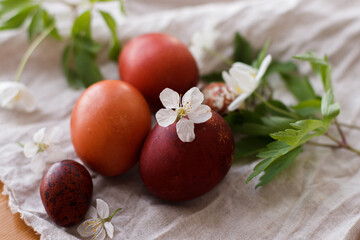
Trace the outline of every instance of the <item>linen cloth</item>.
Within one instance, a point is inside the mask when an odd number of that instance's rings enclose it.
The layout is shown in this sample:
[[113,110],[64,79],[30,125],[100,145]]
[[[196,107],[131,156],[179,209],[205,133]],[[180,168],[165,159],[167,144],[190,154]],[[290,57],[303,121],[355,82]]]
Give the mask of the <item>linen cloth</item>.
[[[119,207],[124,208],[111,220],[115,227],[114,239],[274,239],[278,240],[297,239],[355,240],[360,238],[360,157],[351,152],[307,146],[295,162],[269,184],[255,190],[258,178],[245,185],[245,181],[257,162],[236,162],[222,182],[214,189],[202,197],[182,203],[170,203],[157,199],[146,190],[141,181],[137,166],[123,175],[113,178],[103,177],[91,171],[94,185],[93,206],[97,197],[109,203],[110,213]],[[275,59],[288,60],[294,55],[312,50],[322,54],[326,52],[332,65],[335,97],[341,104],[340,122],[360,125],[360,94],[360,1],[346,0],[328,1],[324,0],[224,1],[215,0],[173,1],[159,0],[153,1],[138,0],[127,2],[128,18],[119,17],[118,33],[123,42],[141,34],[151,32],[163,32],[176,36],[188,45],[193,33],[200,30],[209,21],[221,32],[216,49],[229,57],[232,52],[232,40],[234,32],[240,32],[258,49],[270,37],[272,43],[269,51]],[[55,226],[49,219],[41,202],[39,188],[41,177],[30,170],[30,159],[25,158],[17,142],[31,141],[33,134],[42,127],[60,126],[66,131],[61,144],[68,158],[78,160],[72,146],[70,136],[70,117],[73,105],[83,90],[70,90],[61,71],[60,58],[64,44],[48,39],[36,51],[31,58],[21,79],[36,95],[40,109],[30,114],[0,109],[1,132],[0,137],[0,180],[5,184],[4,194],[9,195],[9,204],[13,212],[19,212],[26,223],[41,235],[41,239],[76,239],[80,237],[74,228],[65,229]],[[0,34],[0,81],[12,80],[19,62],[28,45],[24,30]],[[99,60],[104,76],[109,79],[118,79],[117,65],[108,60],[104,50]],[[96,18],[93,25],[95,38],[104,44],[108,41],[109,35],[100,18]],[[202,74],[222,67],[218,59],[209,57],[201,66]],[[349,142],[360,148],[358,132],[346,130]],[[59,17],[63,22],[58,26],[63,33],[70,30],[65,17]],[[283,93],[283,86],[278,85],[277,96],[293,101]],[[49,5],[49,10],[57,14],[67,10]],[[310,73],[310,68],[305,63],[301,67],[302,73]],[[320,81],[312,78],[316,89],[320,92]],[[110,11],[118,11],[111,6]]]

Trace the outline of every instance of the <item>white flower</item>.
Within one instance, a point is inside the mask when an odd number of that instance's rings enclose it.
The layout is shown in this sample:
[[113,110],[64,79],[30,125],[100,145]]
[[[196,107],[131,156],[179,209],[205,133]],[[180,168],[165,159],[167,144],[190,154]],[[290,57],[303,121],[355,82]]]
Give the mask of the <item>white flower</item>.
[[33,143],[28,143],[24,145],[24,155],[29,158],[32,158],[31,163],[32,170],[36,173],[42,173],[46,167],[46,162],[54,162],[65,159],[65,154],[61,151],[60,147],[56,145],[59,142],[63,132],[61,128],[57,127],[53,127],[47,131],[45,127],[36,132],[33,137]]
[[271,62],[271,55],[267,55],[260,66],[259,71],[250,66],[246,64],[238,62],[234,63],[230,69],[229,73],[225,71],[222,72],[222,76],[225,82],[230,88],[234,93],[238,95],[236,99],[228,106],[228,111],[233,111],[239,108],[243,101],[253,93],[256,89],[260,83],[261,78],[262,78]]
[[0,82],[0,101],[1,107],[9,109],[13,109],[16,107],[27,112],[31,112],[35,110],[36,108],[36,103],[34,95],[24,84],[18,82],[10,81],[2,81],[4,82]]
[[114,232],[114,226],[110,223],[113,217],[121,208],[118,209],[112,213],[109,217],[109,208],[108,204],[104,201],[100,199],[96,199],[96,205],[97,203],[96,209],[90,205],[90,207],[85,218],[90,218],[78,226],[77,231],[83,237],[94,236],[90,239],[95,240],[102,240],[106,237],[106,233],[110,238],[113,238]]
[[207,24],[206,24],[201,32],[195,32],[191,39],[189,49],[198,64],[201,63],[201,62],[204,57],[204,53],[206,49],[212,50],[211,49],[215,48],[215,43],[219,36],[219,32],[215,30],[213,25]]
[[176,126],[177,134],[181,141],[186,142],[191,142],[195,139],[194,126],[195,123],[201,123],[205,122],[210,119],[212,115],[210,107],[206,105],[200,104],[204,101],[204,96],[201,92],[197,87],[193,87],[186,92],[180,102],[180,95],[176,92],[168,88],[164,89],[160,94],[160,99],[165,108],[158,111],[155,116],[159,125],[163,127],[167,127],[178,120]]

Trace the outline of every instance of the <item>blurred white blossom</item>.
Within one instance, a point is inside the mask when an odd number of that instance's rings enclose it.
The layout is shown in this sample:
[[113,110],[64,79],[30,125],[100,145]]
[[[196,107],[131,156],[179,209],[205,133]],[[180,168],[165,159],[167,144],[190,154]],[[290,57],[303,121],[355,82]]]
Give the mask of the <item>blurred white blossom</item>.
[[41,173],[46,169],[46,164],[62,160],[64,160],[65,156],[64,152],[61,149],[57,144],[60,140],[63,134],[62,129],[58,127],[53,127],[46,131],[46,128],[42,128],[34,134],[32,143],[26,143],[23,150],[24,154],[27,158],[32,158],[31,163],[32,170],[36,173]]
[[202,31],[196,32],[192,36],[189,48],[190,51],[198,64],[199,65],[201,65],[204,58],[207,50],[213,50],[215,47],[216,42],[220,34],[219,32],[215,30],[214,26],[208,23],[203,27]]
[[226,84],[230,87],[231,91],[237,95],[233,102],[228,106],[228,111],[233,111],[238,109],[247,97],[248,97],[256,90],[260,83],[261,79],[265,73],[272,60],[271,55],[267,55],[262,62],[259,70],[256,69],[246,64],[238,62],[234,63],[230,69],[229,72],[223,71],[222,76]]
[[23,110],[27,112],[31,112],[35,110],[36,108],[36,102],[34,94],[23,84],[18,82],[10,81],[2,81],[4,82],[0,82],[0,101],[1,107],[5,108],[10,109],[18,108],[19,110]]

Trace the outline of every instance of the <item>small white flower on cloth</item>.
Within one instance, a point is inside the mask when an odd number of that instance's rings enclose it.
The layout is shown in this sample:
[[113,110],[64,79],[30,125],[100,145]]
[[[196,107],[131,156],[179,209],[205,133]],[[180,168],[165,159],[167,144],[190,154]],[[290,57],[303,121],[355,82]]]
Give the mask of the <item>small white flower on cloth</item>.
[[47,130],[43,128],[36,132],[33,137],[33,143],[26,143],[23,150],[24,154],[27,158],[32,158],[31,163],[32,170],[36,173],[42,173],[46,167],[46,163],[56,162],[64,159],[65,155],[59,146],[56,145],[60,140],[63,134],[62,129],[58,127],[54,127]]
[[2,81],[4,82],[0,82],[0,101],[1,107],[9,109],[13,109],[16,107],[20,110],[24,110],[27,112],[31,112],[35,110],[36,108],[36,102],[34,94],[23,84],[18,82],[10,81]]
[[209,24],[206,24],[201,32],[195,32],[192,37],[191,40],[190,44],[189,49],[198,64],[201,63],[201,62],[205,55],[204,54],[207,49],[211,49],[215,48],[215,44],[220,34],[219,32],[215,30],[213,25]]
[[97,203],[96,209],[91,205],[89,209],[85,218],[88,219],[78,226],[77,230],[79,234],[83,237],[87,237],[92,236],[91,240],[102,240],[106,237],[106,233],[110,238],[113,238],[114,232],[114,227],[111,223],[112,218],[117,212],[121,210],[121,208],[116,209],[109,217],[109,207],[107,203],[101,199],[96,199],[96,205]]
[[186,142],[191,142],[195,139],[194,126],[195,123],[201,123],[205,122],[211,118],[212,116],[211,110],[209,106],[200,103],[202,103],[205,97],[197,87],[193,87],[186,92],[182,98],[179,94],[171,89],[167,88],[163,90],[160,94],[160,99],[165,108],[161,109],[157,112],[155,116],[158,123],[161,127],[166,127],[178,121],[176,125],[177,134],[181,141]]
[[259,85],[261,79],[265,73],[272,60],[271,55],[267,55],[262,62],[258,71],[256,69],[246,64],[238,62],[234,63],[230,69],[229,73],[225,71],[222,72],[222,76],[225,82],[230,88],[237,96],[234,100],[228,107],[228,111],[233,111],[238,109],[247,97],[249,97],[256,89]]

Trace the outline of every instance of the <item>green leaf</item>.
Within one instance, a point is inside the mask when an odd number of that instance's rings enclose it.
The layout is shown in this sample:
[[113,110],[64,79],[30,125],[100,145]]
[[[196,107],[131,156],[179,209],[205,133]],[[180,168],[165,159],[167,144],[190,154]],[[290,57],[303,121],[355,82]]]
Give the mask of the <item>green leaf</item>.
[[296,76],[288,74],[284,73],[286,74],[281,74],[281,76],[290,92],[293,94],[298,101],[303,101],[310,100],[316,98],[316,95],[307,77]]
[[257,176],[262,172],[275,160],[283,155],[284,155],[292,148],[284,142],[275,141],[267,145],[265,149],[258,154],[257,157],[262,158],[264,158],[264,160],[257,164],[253,170],[253,171],[249,177],[247,178],[246,183],[247,183]]
[[112,38],[112,45],[109,53],[110,59],[117,62],[118,60],[119,54],[121,50],[121,46],[117,36],[116,25],[116,23],[112,16],[108,13],[103,11],[99,11],[101,14],[108,27],[111,32]]
[[43,9],[39,7],[40,8],[37,8],[35,13],[30,23],[28,30],[28,36],[31,42],[38,34],[39,34],[44,30],[43,21]]
[[314,114],[319,113],[321,110],[321,100],[317,98],[316,99],[308,100],[300,102],[296,105],[292,107],[296,112],[298,114],[305,117],[310,116]]
[[39,4],[31,0],[3,0],[1,1],[0,2],[0,18],[2,18],[8,14],[11,15],[11,14],[13,15],[26,8],[32,6],[37,5]]
[[25,21],[32,12],[37,9],[38,6],[36,5],[33,5],[23,8],[13,16],[6,20],[0,22],[0,30],[4,30],[15,29],[21,27]]
[[224,82],[223,78],[222,77],[222,72],[212,72],[214,73],[205,74],[207,75],[202,75],[200,78],[201,80],[207,83],[216,82]]
[[307,52],[307,53],[300,55],[295,56],[292,58],[296,59],[309,62],[313,64],[321,65],[326,66],[327,64],[327,62],[315,55],[315,54],[311,52]]
[[325,92],[332,88],[331,83],[331,68],[328,62],[327,56],[325,54],[324,58],[321,58],[317,56],[313,53],[312,52],[308,52],[308,53],[301,55],[295,56],[294,58],[299,60],[306,61],[310,63],[315,73],[320,74],[325,91]]
[[290,125],[294,128],[292,129],[287,129],[283,131],[279,131],[275,133],[270,134],[271,137],[279,141],[285,142],[287,144],[291,146],[296,145],[302,140],[304,136],[319,128],[323,128],[324,124],[321,120],[309,119],[305,119],[307,120],[301,120],[294,123],[290,123]]
[[[54,24],[55,24],[55,18],[51,15],[45,10],[43,10],[43,20],[44,30]],[[55,27],[50,33],[49,35],[54,38],[58,40],[61,40],[62,38],[58,32],[57,28]]]
[[265,149],[266,145],[270,143],[272,139],[268,137],[256,137],[246,136],[236,141],[235,146],[235,147],[237,151],[237,156],[240,157],[245,157],[252,156],[256,154],[262,150]]
[[287,74],[298,71],[297,65],[293,62],[291,61],[283,62],[275,60],[273,60],[269,66],[266,72],[266,76],[268,76],[275,73],[282,74]]
[[238,33],[235,33],[234,40],[234,49],[233,58],[234,62],[242,62],[249,65],[251,64],[253,59],[252,54],[252,48],[249,42]]
[[84,37],[77,36],[73,38],[72,42],[68,45],[64,51],[62,60],[63,68],[64,73],[67,78],[69,85],[75,88],[84,87],[88,87],[94,83],[99,81],[103,79],[103,77],[98,66],[95,61],[97,55],[100,48],[100,45],[91,39]]
[[74,69],[72,66],[72,50],[73,52],[72,46],[70,43],[64,50],[62,57],[62,67],[64,74],[66,77],[69,86],[75,89],[79,89],[83,87],[84,87],[84,85],[78,74]]
[[[256,113],[262,116],[277,116],[288,117],[288,116],[273,110],[263,103],[259,103],[261,104],[256,105],[254,110],[255,112]],[[282,110],[289,112],[291,112],[286,105],[282,102],[278,100],[269,100],[268,103]]]
[[268,51],[268,49],[270,45],[270,40],[267,40],[260,52],[258,54],[256,60],[251,64],[257,69],[259,69],[264,59],[265,58]]
[[88,38],[91,38],[91,11],[89,10],[83,13],[75,19],[72,30],[72,35],[73,37],[80,36],[84,36]]
[[310,99],[312,100],[307,100],[300,102],[296,105],[292,107],[293,109],[297,110],[307,108],[312,108],[319,109],[320,112],[321,102],[321,100],[319,99]]
[[339,115],[340,111],[340,105],[339,103],[334,101],[334,97],[331,89],[329,89],[325,94],[322,99],[321,102],[321,111],[323,118],[324,124],[326,129],[328,129],[329,126],[334,119]]
[[[265,170],[278,159],[285,155],[289,152],[299,147],[311,139],[324,133],[323,128],[323,122],[319,120],[308,119],[306,120],[301,120],[290,124],[293,128],[271,134],[271,138],[272,137],[278,140],[267,145],[265,149],[260,152],[256,157],[264,158],[254,169],[252,174],[248,177],[247,182],[248,182],[255,177]],[[266,177],[265,180],[270,180],[274,177]],[[263,181],[267,183],[269,181]]]
[[120,11],[124,16],[128,15],[126,13],[124,0],[119,0],[120,6]]
[[255,188],[257,188],[266,184],[272,181],[275,177],[276,176],[291,164],[302,151],[302,150],[301,146],[300,146],[287,153],[274,161],[264,170],[264,174],[260,177],[260,183],[257,184]]
[[249,136],[267,136],[271,133],[286,129],[290,127],[290,125],[289,124],[294,122],[295,120],[294,119],[276,116],[272,116],[270,117],[265,117],[261,118],[261,123],[248,122],[238,126],[234,127],[234,131],[236,132],[245,134]]
[[[30,41],[34,40],[35,37],[41,33],[47,28],[52,26],[56,23],[54,17],[50,15],[47,11],[40,7],[36,10],[28,29],[28,34]],[[61,37],[58,32],[56,28],[50,32],[49,35],[54,38],[61,41]]]

